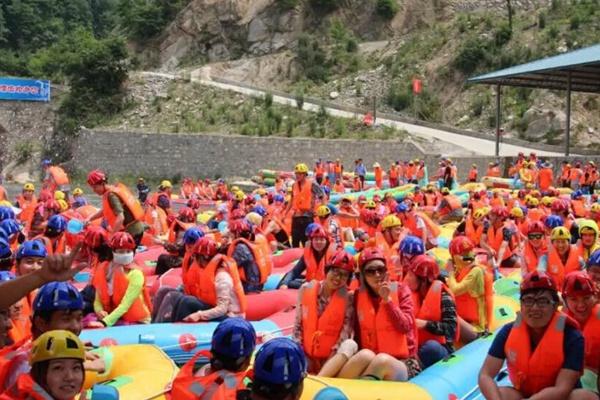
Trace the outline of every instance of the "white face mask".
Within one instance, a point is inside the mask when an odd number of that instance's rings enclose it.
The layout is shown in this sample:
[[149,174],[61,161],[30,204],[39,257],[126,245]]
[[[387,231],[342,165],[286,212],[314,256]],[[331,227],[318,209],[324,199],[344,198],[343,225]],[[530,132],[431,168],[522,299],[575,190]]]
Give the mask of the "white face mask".
[[132,263],[134,258],[134,256],[133,252],[121,253],[114,253],[113,251],[113,262],[117,264],[124,265],[128,265]]

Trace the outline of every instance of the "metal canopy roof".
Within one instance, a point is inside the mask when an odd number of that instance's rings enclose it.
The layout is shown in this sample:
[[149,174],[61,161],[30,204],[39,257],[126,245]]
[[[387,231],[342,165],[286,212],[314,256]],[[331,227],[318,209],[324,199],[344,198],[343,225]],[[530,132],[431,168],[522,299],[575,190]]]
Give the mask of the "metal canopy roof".
[[600,43],[593,46],[508,68],[468,79],[469,83],[502,85],[562,90],[567,90],[569,72],[571,77],[571,90],[581,92],[600,93]]

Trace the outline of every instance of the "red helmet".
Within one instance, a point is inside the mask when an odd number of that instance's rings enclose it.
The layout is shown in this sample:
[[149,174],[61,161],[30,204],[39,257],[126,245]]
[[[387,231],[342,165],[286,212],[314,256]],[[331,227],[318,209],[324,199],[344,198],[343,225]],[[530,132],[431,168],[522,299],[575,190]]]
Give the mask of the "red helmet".
[[507,208],[502,206],[495,206],[491,209],[490,213],[500,218],[504,219],[508,218],[509,214],[509,212]]
[[87,179],[87,183],[92,186],[94,185],[98,185],[106,182],[107,180],[106,174],[101,170],[97,169],[96,170],[92,170],[88,175]]
[[416,275],[420,277],[425,278],[430,282],[432,282],[438,277],[440,272],[439,267],[437,263],[433,257],[423,254],[416,256],[408,266],[408,270],[412,271]]
[[347,271],[351,273],[354,272],[355,262],[353,256],[348,253],[344,250],[338,250],[331,256],[326,265],[326,267],[330,267],[337,268]]
[[322,238],[329,239],[329,235],[321,225],[316,226],[313,230],[311,230],[308,236],[309,239],[318,238],[318,237]]
[[543,224],[539,221],[531,221],[528,225],[527,230],[527,234],[537,233],[544,234],[545,232],[545,228]]
[[204,236],[198,240],[193,250],[193,253],[196,254],[208,257],[212,257],[217,254],[217,244],[214,239],[207,236]]
[[380,260],[386,263],[386,258],[384,252],[377,246],[372,247],[366,247],[361,253],[359,257],[359,266],[361,270],[363,269],[368,262],[375,260]]
[[564,280],[562,291],[563,296],[588,295],[592,295],[596,293],[595,284],[587,273],[583,271],[574,271],[568,274],[567,274]]
[[113,234],[110,240],[110,247],[114,250],[126,249],[129,250],[135,250],[137,246],[131,234],[127,232],[121,231]]
[[237,236],[243,233],[252,231],[252,228],[248,221],[242,218],[243,219],[237,219],[233,221],[232,221],[228,224],[228,228],[230,232]]
[[242,219],[245,217],[245,213],[242,209],[238,208],[231,212],[231,220],[235,220]]
[[108,232],[103,228],[99,226],[94,225],[90,225],[85,229],[84,240],[85,244],[91,249],[95,249],[99,247],[103,244],[108,242]]
[[192,209],[188,207],[184,207],[179,210],[178,214],[177,219],[183,222],[189,222],[187,223],[195,222],[196,216],[196,214],[193,209]]
[[569,206],[568,202],[563,199],[557,198],[558,199],[554,199],[551,205],[551,208],[552,212],[557,213],[561,213],[566,212],[569,210]]
[[200,208],[200,204],[201,205],[199,200],[195,198],[191,199],[189,199],[187,203],[187,207],[192,208],[190,209],[196,210]]
[[464,236],[458,236],[451,240],[449,247],[449,251],[452,256],[458,255],[462,255],[470,253],[474,250],[475,247],[472,241],[468,237]]
[[55,200],[53,199],[48,199],[44,204],[44,208],[50,210],[57,211],[55,212],[60,212],[61,208],[60,204]]
[[551,290],[556,292],[557,288],[556,284],[554,280],[550,275],[545,272],[536,270],[527,274],[523,279],[520,286],[520,290],[521,294],[526,291],[532,289],[544,289]]

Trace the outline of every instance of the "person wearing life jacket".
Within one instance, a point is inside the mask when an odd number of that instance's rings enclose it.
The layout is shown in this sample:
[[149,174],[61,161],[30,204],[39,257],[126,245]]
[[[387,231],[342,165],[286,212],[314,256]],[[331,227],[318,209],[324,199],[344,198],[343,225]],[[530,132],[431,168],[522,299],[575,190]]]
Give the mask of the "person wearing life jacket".
[[81,291],[84,301],[84,311],[86,315],[94,312],[95,290],[92,284],[93,278],[100,264],[112,261],[112,250],[109,244],[109,236],[106,230],[100,226],[90,225],[85,228],[84,235],[84,251],[82,252],[84,259],[87,258],[86,263],[91,272],[88,285]]
[[449,222],[460,221],[464,218],[464,212],[462,206],[461,200],[456,196],[450,193],[450,191],[447,187],[443,187],[441,191],[442,197],[441,201],[436,208],[434,214],[434,218],[437,218],[440,224],[444,224]]
[[[289,287],[294,289],[299,288],[305,281],[309,282],[313,280],[323,280],[325,277],[325,264],[335,252],[335,246],[333,245],[329,236],[323,227],[317,224],[308,234],[309,242],[304,249],[303,255],[297,262],[289,273],[285,275],[279,287],[284,289]],[[304,272],[304,278],[301,276]]]
[[43,235],[39,235],[33,239],[38,240],[44,243],[48,255],[63,254],[67,251],[66,244],[66,237],[65,233],[67,226],[67,220],[61,215],[54,215],[49,218]]
[[35,195],[35,186],[31,183],[26,183],[23,187],[20,195],[16,197],[15,206],[23,211],[17,216],[21,222],[26,223],[32,218],[38,201]]
[[72,207],[75,209],[89,204],[87,199],[83,196],[83,190],[78,187],[73,190],[73,196]]
[[169,180],[163,180],[160,185],[157,192],[150,195],[146,202],[146,207],[143,220],[150,228],[148,233],[157,236],[167,235],[172,216],[171,206],[172,184]]
[[374,177],[375,179],[375,184],[377,188],[382,189],[383,187],[383,170],[380,165],[380,164],[376,162],[373,166]]
[[386,256],[386,264],[389,269],[388,273],[391,280],[396,281],[401,277],[401,271],[402,267],[399,252],[400,245],[402,238],[406,236],[407,232],[403,229],[401,220],[395,215],[392,214],[387,216],[380,223],[381,231],[376,232],[375,239],[375,245],[379,247],[384,253]]
[[560,181],[559,182],[561,187],[570,187],[569,181],[570,173],[572,167],[571,166],[567,161],[563,161],[561,167]]
[[316,222],[320,224],[325,229],[336,248],[341,249],[344,247],[343,233],[339,222],[335,216],[333,215],[330,207],[326,205],[320,205],[316,211]]
[[59,190],[66,192],[70,191],[70,186],[69,178],[67,174],[64,169],[58,166],[54,166],[50,164],[49,160],[44,160],[43,164],[43,168],[45,175],[43,180],[42,189],[47,189],[53,192]]
[[17,252],[13,252],[10,245],[2,235],[0,235],[0,271],[13,271],[15,266],[15,262],[14,255]]
[[1,184],[0,186],[0,201],[8,201],[8,195],[6,190]]
[[418,255],[408,266],[404,280],[410,289],[412,294],[416,325],[418,330],[419,348],[419,357],[424,369],[454,352],[454,344],[458,337],[456,305],[453,294],[442,281],[438,279],[440,273],[438,265],[434,258],[427,255]]
[[489,330],[493,313],[493,276],[485,267],[477,263],[472,242],[466,236],[457,236],[450,242],[449,249],[451,259],[446,268],[450,272],[446,282],[455,297],[459,322],[460,335],[462,343],[469,343],[477,338],[478,334]]
[[237,392],[237,400],[299,400],[302,395],[304,379],[307,375],[307,362],[301,345],[291,339],[284,337],[277,337],[266,342],[257,352],[253,366],[248,375],[252,377],[249,389]]
[[489,213],[490,208],[486,207],[476,208],[469,214],[465,220],[465,228],[464,232],[467,237],[474,243],[475,247],[480,247],[481,238],[484,232],[485,226],[489,224],[486,218]]
[[573,167],[573,168],[570,169],[569,180],[569,187],[573,190],[575,191],[580,189],[581,183],[581,178],[584,176],[583,171],[581,167],[581,163],[580,162],[576,162]]
[[501,173],[498,162],[489,162],[487,171],[486,172],[486,176],[491,177],[501,177]]
[[548,253],[540,257],[537,270],[545,272],[551,276],[556,283],[562,287],[565,276],[571,272],[583,270],[586,265],[580,254],[576,246],[570,244],[571,236],[570,232],[564,226],[556,226],[550,234],[551,244],[548,248]]
[[47,222],[49,218],[60,213],[61,211],[61,207],[57,201],[51,198],[42,202],[42,198],[40,194],[40,199],[33,213],[33,215],[25,229],[29,238],[32,238],[41,234],[44,232]]
[[392,162],[389,169],[388,174],[389,182],[389,186],[390,188],[394,188],[398,186],[399,184],[399,178],[397,164],[394,162]]
[[[556,284],[551,277],[543,272],[535,271],[525,276],[520,286],[520,296],[521,310],[517,316],[516,321],[508,323],[499,330],[494,339],[479,374],[479,387],[484,397],[491,400],[510,399],[590,399],[585,394],[575,390],[579,383],[579,379],[584,366],[584,337],[578,329],[578,324],[573,319],[558,311],[559,301]],[[505,361],[512,387],[499,387],[495,379]]]
[[[389,274],[389,279],[395,279],[402,280],[408,267],[417,256],[425,253],[425,246],[422,240],[418,237],[408,234],[403,237],[400,241],[397,250],[398,257],[394,265],[394,273]],[[395,261],[393,257],[391,261]]]
[[[180,370],[173,382],[171,393],[172,399],[185,400],[236,399],[238,391],[246,389],[245,380],[247,373],[256,344],[256,334],[253,326],[247,321],[241,318],[232,317],[220,322],[214,330],[211,341],[210,352],[204,350],[197,353]],[[195,364],[200,356],[209,357],[209,363],[194,373]]]
[[167,250],[168,254],[162,254],[158,257],[155,271],[156,275],[161,276],[170,269],[181,267],[181,265],[185,250],[183,239],[184,233],[190,228],[194,226],[196,219],[196,214],[191,208],[183,207],[178,212],[176,219],[171,223],[167,237],[167,240],[162,241],[163,247]]
[[183,278],[185,296],[174,310],[173,321],[197,322],[202,321],[217,321],[232,317],[244,317],[246,309],[246,296],[244,292],[236,263],[232,258],[218,253],[217,243],[208,236],[203,236],[196,243],[188,262],[184,263]]
[[595,163],[592,161],[588,161],[588,167],[584,175],[584,180],[583,187],[584,191],[588,194],[594,194],[595,188],[596,185],[600,176]]
[[586,206],[582,191],[580,190],[575,190],[571,195],[571,205],[573,213],[576,218],[586,218],[587,214]]
[[477,182],[478,178],[478,175],[477,164],[472,164],[468,174],[468,182]]
[[126,232],[116,232],[110,239],[110,246],[113,252],[112,261],[103,263],[98,266],[92,282],[96,292],[96,298],[94,304],[94,309],[97,319],[88,324],[89,328],[108,327],[118,324],[130,324],[149,323],[151,318],[152,304],[145,285],[145,278],[143,273],[134,262],[134,253],[137,246],[132,236]]
[[73,400],[81,393],[85,378],[84,362],[85,358],[85,347],[77,335],[65,330],[53,330],[43,334],[33,343],[31,353],[31,372],[19,376],[18,380],[0,396],[1,400],[22,400],[35,399],[58,400]]
[[588,274],[595,283],[598,290],[600,291],[600,249],[592,253],[586,263],[586,270]]
[[86,223],[99,218],[104,218],[108,225],[108,231],[112,234],[123,230],[129,233],[133,237],[136,244],[140,244],[144,231],[144,225],[142,221],[144,218],[144,211],[140,204],[127,187],[121,183],[114,185],[109,185],[106,174],[100,170],[93,170],[88,174],[87,183],[97,195],[102,196],[102,207],[97,213],[86,218]]
[[567,315],[568,315],[578,322],[585,340],[585,345],[584,362],[585,372],[582,381],[583,387],[593,392],[597,395],[600,388],[600,306],[598,299],[599,292],[593,281],[587,273],[583,271],[574,271],[566,275],[562,289],[562,295],[565,302]]
[[598,226],[595,221],[586,219],[579,221],[579,235],[580,239],[577,246],[581,256],[583,257],[584,261],[587,261],[591,254],[595,251],[600,248],[598,241],[599,231]]
[[318,183],[314,182],[307,178],[308,172],[308,167],[303,162],[296,165],[294,170],[296,179],[292,187],[292,192],[290,201],[284,213],[285,214],[292,209],[292,224],[291,229],[292,243],[292,247],[301,247],[306,241],[305,231],[307,226],[312,222],[314,217],[313,212],[317,204],[323,197],[323,193]]
[[353,276],[355,265],[354,257],[343,250],[338,250],[327,260],[325,270],[325,277],[322,281],[314,280],[306,283],[300,288],[293,332],[293,339],[302,345],[308,361],[308,372],[322,376],[335,377],[342,369],[344,365],[357,351],[357,344],[351,339],[354,325],[354,312],[352,295],[348,291],[348,286]]
[[590,216],[589,218],[594,221],[598,224],[600,221],[600,203],[599,203],[595,202],[597,203],[593,203],[590,208]]
[[481,239],[480,244],[483,249],[487,251],[490,257],[497,264],[503,268],[519,267],[519,262],[518,255],[514,253],[517,246],[517,239],[518,233],[516,227],[507,225],[506,220],[508,217],[508,210],[504,207],[493,207],[489,214],[489,226],[485,227]]
[[538,221],[532,221],[528,224],[527,235],[527,239],[524,241],[522,254],[523,262],[522,260],[523,274],[524,275],[529,272],[532,272],[538,269],[539,262],[542,257],[548,254],[547,240],[545,234],[545,229],[543,224]]
[[436,193],[435,188],[433,185],[428,185],[426,188],[424,195],[424,206],[430,207],[434,207],[438,205],[439,201],[439,197]]
[[257,240],[257,236],[249,222],[245,218],[229,222],[228,228],[234,239],[228,246],[227,256],[232,258],[236,263],[239,270],[239,274],[245,293],[260,292],[272,269],[272,264],[270,247],[265,237],[261,235],[261,241]]
[[136,187],[138,194],[138,200],[141,204],[145,204],[147,200],[148,196],[150,192],[150,189],[145,182],[144,178],[140,177],[137,182]]
[[417,375],[421,370],[417,357],[417,342],[414,310],[409,287],[401,281],[390,282],[385,254],[377,247],[366,247],[359,256],[360,280],[360,287],[355,291],[354,302],[356,313],[355,339],[360,350],[345,365],[339,376],[345,378],[368,377],[378,380],[405,381]]
[[359,216],[359,227],[367,233],[371,237],[375,237],[379,225],[383,217],[376,211],[376,203],[372,200],[368,200],[364,206],[361,210]]
[[553,185],[554,179],[553,171],[552,166],[549,162],[545,162],[540,169],[537,176],[537,185],[539,189],[542,193],[547,193],[552,185]]

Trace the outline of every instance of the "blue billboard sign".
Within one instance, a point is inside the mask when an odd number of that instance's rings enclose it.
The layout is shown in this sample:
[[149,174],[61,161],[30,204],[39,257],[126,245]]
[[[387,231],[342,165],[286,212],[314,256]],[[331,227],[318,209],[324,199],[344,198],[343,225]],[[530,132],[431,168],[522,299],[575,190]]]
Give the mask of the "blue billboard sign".
[[50,101],[50,81],[44,80],[25,79],[17,78],[0,77],[0,100],[40,101],[45,102]]

